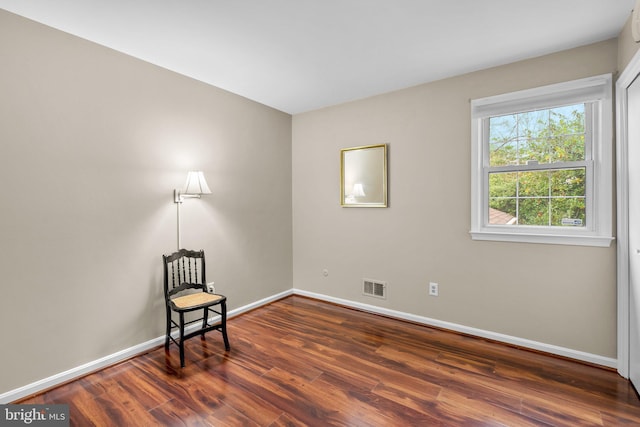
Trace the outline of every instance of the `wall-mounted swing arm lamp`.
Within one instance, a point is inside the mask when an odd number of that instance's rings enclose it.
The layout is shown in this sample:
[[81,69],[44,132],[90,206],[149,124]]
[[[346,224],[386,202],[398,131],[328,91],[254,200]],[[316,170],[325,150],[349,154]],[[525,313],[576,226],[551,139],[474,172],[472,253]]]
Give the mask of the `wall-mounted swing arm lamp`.
[[202,171],[189,171],[188,173],[186,182],[183,190],[174,189],[174,202],[177,207],[177,249],[181,250],[180,222],[180,206],[183,202],[185,198],[199,198],[203,195],[211,194],[212,193],[208,186]]
[[204,194],[211,194],[211,191],[208,186],[206,180],[202,171],[189,171],[188,173],[186,182],[183,190],[174,189],[174,203],[182,203],[185,198],[200,198]]

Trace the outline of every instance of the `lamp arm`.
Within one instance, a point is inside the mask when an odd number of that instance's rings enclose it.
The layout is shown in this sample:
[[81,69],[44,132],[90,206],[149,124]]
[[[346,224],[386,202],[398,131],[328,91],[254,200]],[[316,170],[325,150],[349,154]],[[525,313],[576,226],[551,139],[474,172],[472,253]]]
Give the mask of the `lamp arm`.
[[181,233],[180,214],[180,208],[181,202],[176,202],[177,210],[177,250],[179,251],[181,248],[181,236],[180,231]]
[[201,194],[185,194],[180,191],[181,190],[175,189],[174,190],[174,203],[180,204],[181,203],[187,198],[201,198]]

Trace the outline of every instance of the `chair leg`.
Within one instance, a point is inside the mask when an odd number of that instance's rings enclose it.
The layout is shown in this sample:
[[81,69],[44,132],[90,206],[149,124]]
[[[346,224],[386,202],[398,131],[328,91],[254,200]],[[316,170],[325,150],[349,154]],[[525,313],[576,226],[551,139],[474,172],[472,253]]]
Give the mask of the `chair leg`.
[[180,338],[179,342],[180,362],[182,368],[186,367],[185,366],[184,357],[184,313],[180,312]]
[[204,334],[204,330],[208,325],[208,307],[205,307],[203,310],[203,316],[202,327],[203,331],[201,334],[201,335],[204,339],[205,332]]
[[227,333],[227,316],[226,301],[221,302],[221,329],[225,346],[226,351],[230,351],[230,346]]
[[171,323],[171,311],[169,307],[167,305],[166,310],[166,330],[165,345],[165,349],[168,349],[170,344]]

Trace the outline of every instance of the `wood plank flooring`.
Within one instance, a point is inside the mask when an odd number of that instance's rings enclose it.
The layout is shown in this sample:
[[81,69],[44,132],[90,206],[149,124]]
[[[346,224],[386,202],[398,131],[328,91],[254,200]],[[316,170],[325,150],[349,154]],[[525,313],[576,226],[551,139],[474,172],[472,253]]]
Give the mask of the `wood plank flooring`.
[[225,353],[220,334],[213,332],[204,340],[193,337],[186,346],[186,367],[180,370],[177,346],[171,346],[168,353],[160,348],[22,402],[27,403],[66,403],[70,405],[71,426],[329,426],[640,426],[640,402],[630,383],[614,372],[486,341],[361,312],[301,297],[293,296],[229,320],[230,352]]

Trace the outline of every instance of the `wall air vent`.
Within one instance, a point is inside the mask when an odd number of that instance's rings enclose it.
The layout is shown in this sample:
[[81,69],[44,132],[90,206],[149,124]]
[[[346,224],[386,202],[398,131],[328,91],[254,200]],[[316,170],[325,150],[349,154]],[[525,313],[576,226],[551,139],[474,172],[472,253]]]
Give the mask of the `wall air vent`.
[[368,279],[363,279],[363,295],[365,295],[379,298],[386,299],[386,290],[387,286],[386,282]]

